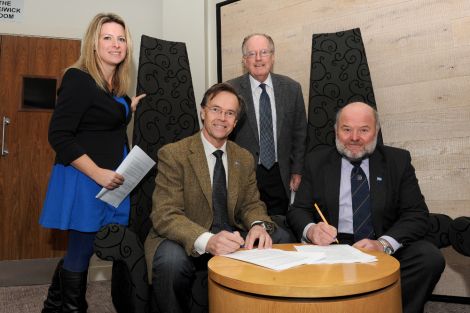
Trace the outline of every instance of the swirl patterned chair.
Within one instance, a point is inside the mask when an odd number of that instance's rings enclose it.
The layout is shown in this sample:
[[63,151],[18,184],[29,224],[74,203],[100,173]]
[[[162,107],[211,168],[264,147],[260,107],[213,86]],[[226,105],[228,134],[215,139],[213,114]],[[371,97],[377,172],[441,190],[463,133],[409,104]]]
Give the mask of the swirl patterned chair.
[[[141,44],[138,73],[137,94],[145,93],[147,94],[138,107],[134,117],[133,145],[137,145],[156,161],[158,150],[165,144],[177,141],[193,134],[199,130],[199,126],[186,45],[182,43],[166,41],[149,37],[144,35],[141,39]],[[111,290],[113,303],[118,313],[145,313],[150,311],[155,312],[152,303],[152,298],[147,278],[147,268],[144,254],[143,243],[151,226],[151,221],[149,217],[152,207],[152,198],[157,170],[156,165],[144,178],[131,194],[131,213],[128,227],[117,225],[108,225],[102,228],[95,238],[95,252],[98,257],[104,260],[113,261]],[[198,289],[194,288],[193,296],[194,307],[192,312],[204,312],[206,307],[198,301]],[[200,277],[205,277],[201,274],[196,280],[195,284],[204,284]]]
[[[335,133],[334,128],[336,112],[346,104],[352,101],[363,101],[377,108],[368,64],[360,29],[356,28],[349,30],[333,33],[313,34],[312,39],[311,69],[308,120],[307,152],[323,145],[335,145]],[[461,228],[469,232],[469,227],[462,226],[464,222],[452,228],[452,219],[445,214],[431,214],[430,223],[430,229],[427,239],[440,248],[451,245],[449,234],[450,229],[456,229],[453,233],[455,238],[463,236],[456,235],[462,233]],[[381,131],[378,140],[378,144],[383,144]],[[454,242],[463,242],[463,239],[455,239]]]

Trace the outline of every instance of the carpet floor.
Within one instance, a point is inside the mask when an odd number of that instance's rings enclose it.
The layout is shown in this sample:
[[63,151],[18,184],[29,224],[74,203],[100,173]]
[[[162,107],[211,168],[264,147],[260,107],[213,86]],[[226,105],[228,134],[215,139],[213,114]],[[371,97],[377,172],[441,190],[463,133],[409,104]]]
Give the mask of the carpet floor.
[[[47,293],[48,285],[36,285],[32,286],[0,287],[0,313],[37,313],[41,311],[43,302]],[[87,298],[89,306],[88,313],[116,313],[111,300],[111,286],[110,281],[99,281],[88,283]],[[459,304],[438,302],[428,302],[425,307],[425,313],[466,313],[470,312],[470,305]]]

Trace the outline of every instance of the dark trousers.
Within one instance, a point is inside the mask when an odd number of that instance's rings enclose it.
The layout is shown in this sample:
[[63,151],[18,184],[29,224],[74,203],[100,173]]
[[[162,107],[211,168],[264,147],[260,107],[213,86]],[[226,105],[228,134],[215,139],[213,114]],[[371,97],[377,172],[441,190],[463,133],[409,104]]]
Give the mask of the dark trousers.
[[[403,313],[419,313],[423,312],[424,306],[427,300],[431,294],[441,275],[445,267],[445,260],[440,250],[433,244],[424,240],[419,240],[401,248],[397,252],[392,255],[400,262],[401,286]],[[338,239],[341,244],[353,244],[354,238],[352,234],[346,234],[338,233]]]
[[266,204],[269,215],[284,215],[285,217],[289,204],[289,199],[287,196],[281,177],[278,163],[275,163],[272,168],[268,171],[263,165],[258,165],[256,172],[257,184],[260,194],[260,199]]
[[[182,246],[175,242],[167,239],[162,242],[157,249],[153,259],[152,274],[152,282],[153,292],[157,309],[159,313],[177,313],[190,312],[195,302],[204,303],[208,303],[207,279],[201,285],[197,286],[197,295],[192,292],[194,282],[196,281],[196,275],[205,270],[207,275],[207,262],[212,256],[209,254],[205,254],[199,257],[188,256]],[[274,243],[286,243],[289,239],[289,235],[282,229],[278,228],[271,237]],[[200,300],[195,298],[199,296]]]
[[393,256],[400,262],[401,282],[403,313],[421,313],[424,309],[424,305],[430,296],[442,273],[445,267],[445,261],[441,252],[436,246],[429,242],[424,240],[419,240],[399,249]]

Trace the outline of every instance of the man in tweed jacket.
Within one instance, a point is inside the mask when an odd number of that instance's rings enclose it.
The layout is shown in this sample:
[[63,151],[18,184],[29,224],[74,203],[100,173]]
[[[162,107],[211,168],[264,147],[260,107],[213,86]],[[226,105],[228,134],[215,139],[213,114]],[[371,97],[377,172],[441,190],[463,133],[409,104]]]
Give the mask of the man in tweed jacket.
[[[151,217],[153,225],[145,243],[146,257],[158,309],[162,312],[189,312],[191,300],[191,289],[196,270],[204,269],[210,256],[234,252],[242,246],[249,249],[257,243],[259,248],[270,248],[273,242],[285,242],[289,236],[282,229],[278,229],[267,214],[265,205],[260,199],[256,184],[254,160],[250,153],[227,139],[236,123],[242,107],[241,99],[229,84],[218,84],[211,87],[206,93],[202,101],[201,118],[203,122],[203,128],[201,132],[175,143],[162,147],[158,154],[159,161]],[[212,180],[214,169],[215,157],[211,154],[216,150],[223,150],[222,159],[226,170],[227,184],[227,201],[228,229],[216,233],[211,230],[214,215],[212,205]]]

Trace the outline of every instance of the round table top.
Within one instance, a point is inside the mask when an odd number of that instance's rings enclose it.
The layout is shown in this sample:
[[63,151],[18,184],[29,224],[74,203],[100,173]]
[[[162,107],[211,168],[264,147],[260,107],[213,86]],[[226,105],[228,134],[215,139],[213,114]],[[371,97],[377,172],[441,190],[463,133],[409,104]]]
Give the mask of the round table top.
[[[281,271],[276,271],[252,264],[220,256],[212,257],[208,264],[209,278],[223,286],[240,291],[261,295],[284,297],[309,298],[349,296],[378,290],[386,287],[398,281],[400,277],[399,268],[399,262],[394,258],[384,253],[364,250],[365,253],[377,256],[377,262],[369,263],[333,264],[303,265]],[[294,246],[299,244],[273,244],[273,248],[288,250],[295,250]]]

